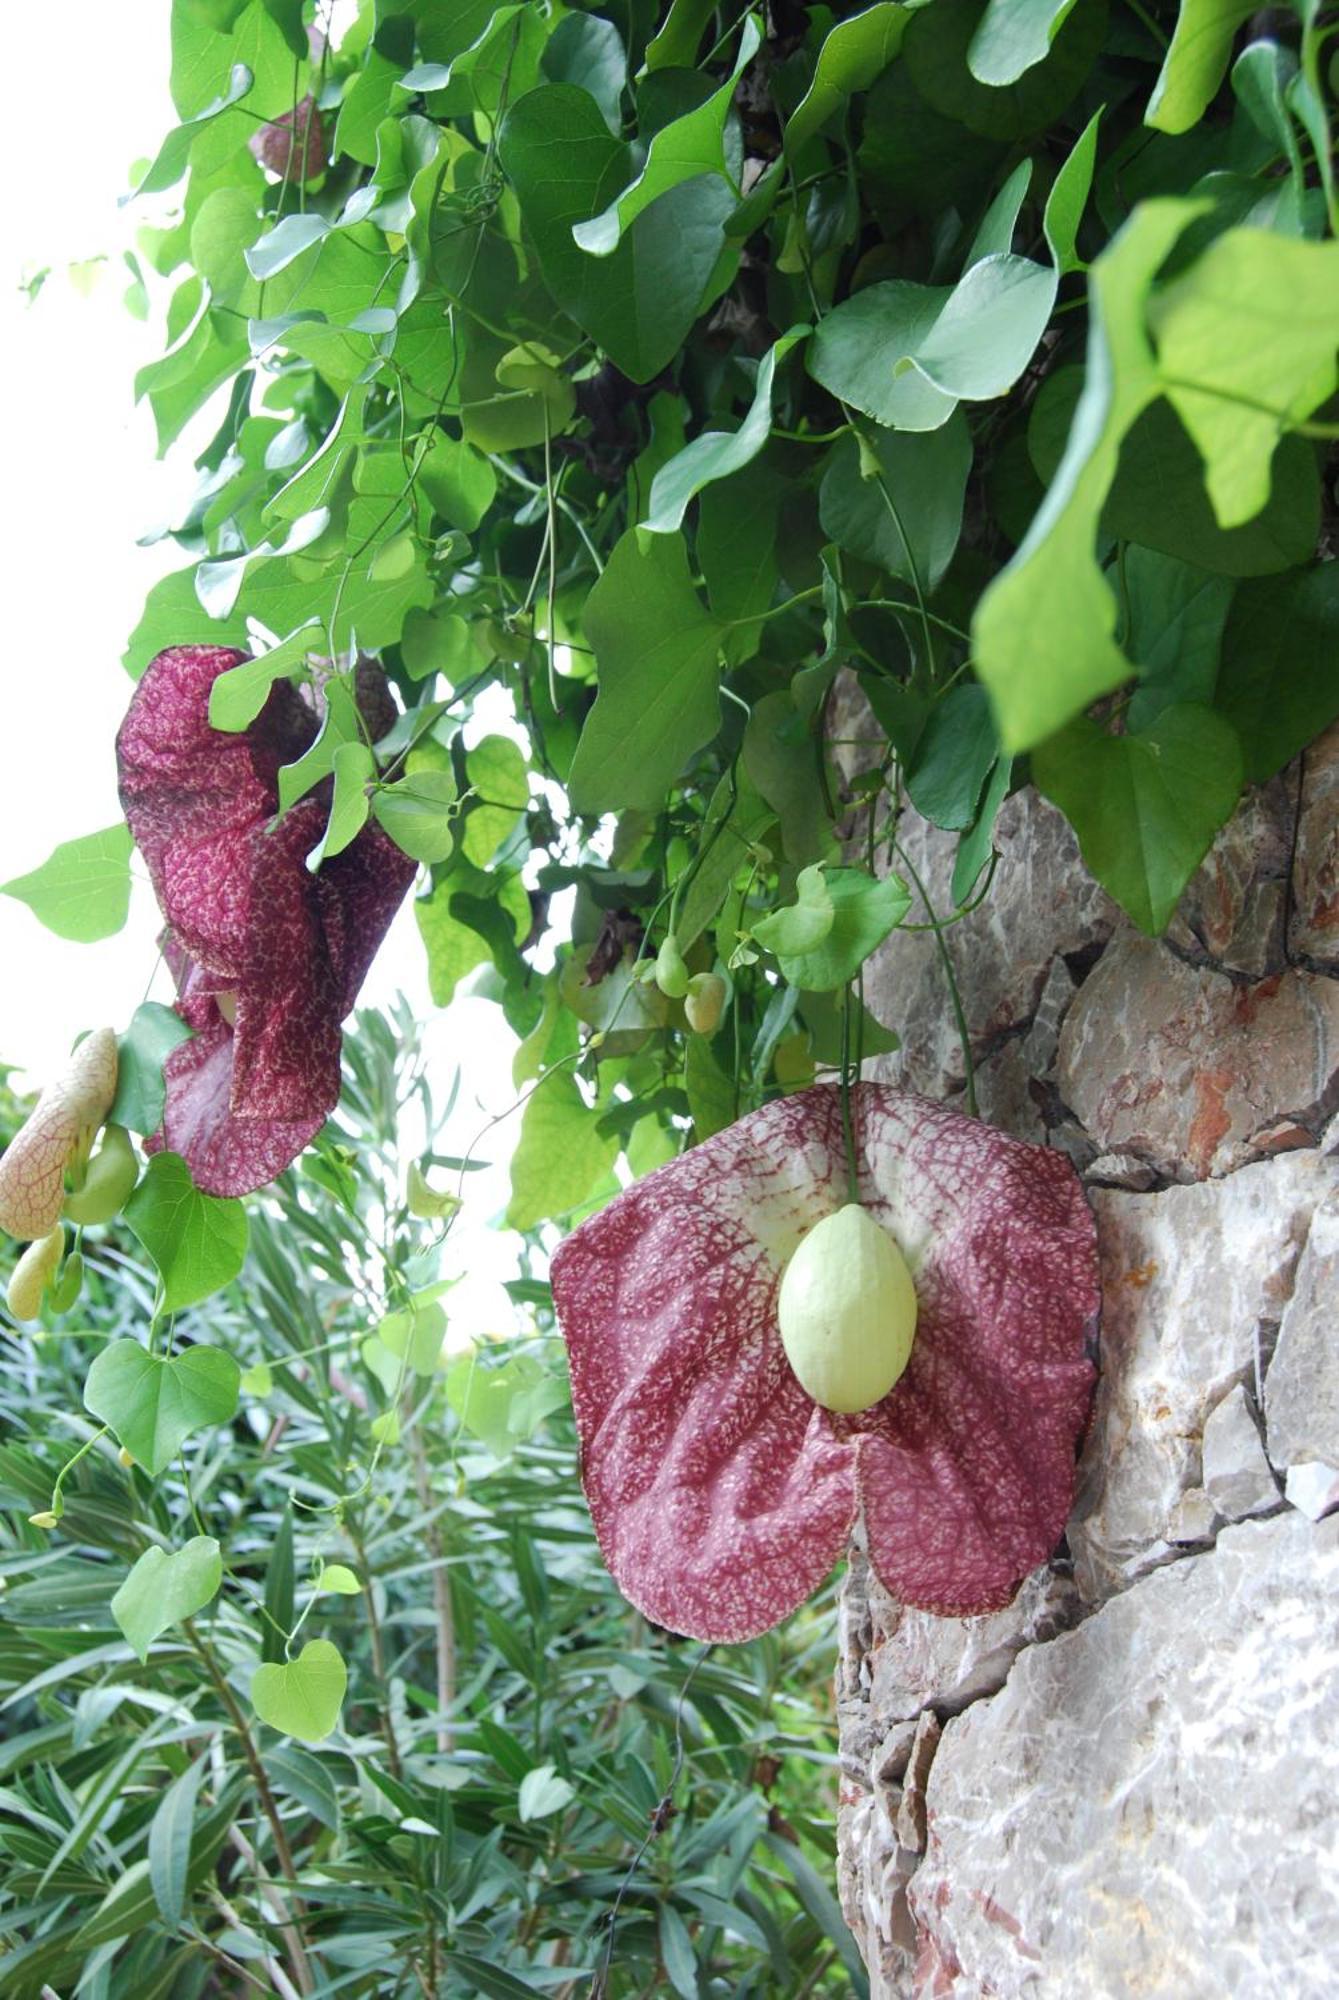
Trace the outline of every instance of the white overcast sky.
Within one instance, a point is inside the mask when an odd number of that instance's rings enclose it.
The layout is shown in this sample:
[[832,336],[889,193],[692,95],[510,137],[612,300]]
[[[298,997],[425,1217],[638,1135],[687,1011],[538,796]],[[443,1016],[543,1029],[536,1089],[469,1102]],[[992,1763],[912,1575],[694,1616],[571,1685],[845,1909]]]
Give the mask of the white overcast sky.
[[[134,372],[162,350],[161,330],[125,312],[123,249],[132,246],[138,211],[118,208],[133,161],[152,155],[174,117],[167,90],[169,0],[135,0],[131,33],[126,9],[100,0],[66,0],[59,43],[78,60],[62,60],[52,80],[52,18],[45,9],[9,9],[4,37],[9,90],[10,187],[0,211],[0,333],[8,385],[4,539],[8,627],[0,820],[0,882],[38,866],[56,843],[118,821],[112,744],[131,689],[119,659],[151,584],[182,557],[174,543],[137,547],[137,537],[170,515],[195,482],[189,449],[165,465],[156,461],[151,413],[133,403]],[[81,1030],[105,1023],[122,1028],[144,996],[156,959],[157,911],[139,865],[129,924],[121,934],[94,946],[66,943],[47,932],[22,903],[0,895],[0,1061],[18,1064],[33,1085],[60,1062]],[[460,1001],[444,1017],[431,1008],[416,927],[406,904],[363,992],[366,1001],[404,991],[432,1027],[435,1079],[444,1097],[457,1050],[471,1058],[448,1143],[463,1148],[493,1113],[510,1104],[510,1038],[497,1009],[481,1001]],[[506,1203],[507,1175],[500,1169],[471,1181],[470,1226],[458,1232],[460,1257],[477,1271],[511,1274],[514,1244],[482,1227]],[[485,1157],[503,1161],[519,1121],[491,1136]],[[21,283],[45,266],[52,273],[31,305]],[[216,426],[208,420],[195,428],[196,451]],[[160,971],[152,997],[171,999]]]

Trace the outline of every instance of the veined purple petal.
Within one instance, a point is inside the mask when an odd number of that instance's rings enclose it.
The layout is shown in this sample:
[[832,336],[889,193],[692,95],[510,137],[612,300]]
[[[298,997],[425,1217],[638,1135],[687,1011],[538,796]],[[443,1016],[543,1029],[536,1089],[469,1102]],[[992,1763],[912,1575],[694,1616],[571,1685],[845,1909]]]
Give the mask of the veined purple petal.
[[769,1627],[804,1601],[844,1546],[857,1507],[863,1507],[875,1572],[904,1602],[947,1613],[996,1609],[1057,1542],[1072,1495],[1076,1447],[1094,1380],[1085,1342],[1098,1302],[1093,1223],[1069,1162],[925,1101],[870,1084],[852,1094],[861,1199],[903,1248],[918,1284],[917,1338],[906,1374],[880,1405],[854,1418],[833,1417],[805,1396],[784,1358],[775,1315],[779,1274],[806,1231],[847,1199],[840,1093],[828,1085],[770,1104],[641,1182],[573,1234],[553,1258],[554,1297],[569,1350],[586,1491],[606,1562],[627,1596],[661,1624],[705,1639],[743,1639]]
[[846,1543],[856,1513],[854,1456],[795,1380],[781,1348],[774,1310],[780,1270],[817,1214],[814,1202],[829,1192],[830,1149],[792,1099],[777,1102],[650,1175],[577,1230],[554,1255],[551,1279],[569,1353],[585,1489],[605,1560],[626,1596],[655,1622],[695,1637],[725,1641],[751,1637],[789,1615],[824,1580]]
[[170,925],[163,947],[179,983],[178,1009],[197,1034],[165,1063],[167,1094],[163,1142],[186,1157],[199,1187],[214,1194],[240,1194],[262,1186],[302,1150],[337,1104],[340,1085],[340,1028],[416,867],[377,826],[367,826],[343,852],[311,875],[305,857],[318,842],[329,804],[323,789],[279,817],[277,769],[307,748],[318,726],[314,712],[285,681],[276,684],[259,718],[242,734],[219,733],[208,723],[209,694],[216,677],[246,657],[223,647],[182,647],[158,655],[140,681],[117,743],[123,805]]

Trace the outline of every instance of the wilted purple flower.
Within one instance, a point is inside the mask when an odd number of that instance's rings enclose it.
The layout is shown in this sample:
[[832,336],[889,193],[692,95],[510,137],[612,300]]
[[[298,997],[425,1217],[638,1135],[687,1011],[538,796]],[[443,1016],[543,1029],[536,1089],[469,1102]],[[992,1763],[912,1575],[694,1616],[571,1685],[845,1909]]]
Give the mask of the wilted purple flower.
[[168,924],[163,947],[178,985],[177,1010],[195,1033],[168,1057],[162,1144],[186,1157],[198,1187],[221,1196],[248,1192],[268,1182],[304,1148],[336,1105],[340,1087],[340,1026],[415,872],[415,864],[372,822],[313,875],[304,860],[320,839],[330,802],[322,787],[279,817],[278,769],[301,755],[317,734],[317,717],[288,682],[277,682],[258,718],[238,735],[219,732],[208,721],[213,680],[248,656],[219,646],[170,647],[149,663],[116,741],[122,805]]
[[1086,1347],[1099,1302],[1094,1223],[1069,1160],[927,1101],[868,1083],[851,1092],[860,1201],[900,1247],[914,1278],[919,1311],[909,1365],[884,1400],[855,1416],[839,1416],[813,1402],[787,1363],[776,1318],[780,1275],[806,1233],[848,1199],[839,1090],[824,1085],[769,1104],[639,1182],[573,1233],[553,1256],[553,1294],[569,1353],[585,1489],[604,1558],[625,1595],[657,1624],[707,1641],[742,1641],[781,1621],[825,1579],[862,1514],[873,1571],[901,1602],[947,1615],[979,1614],[1007,1604],[1022,1578],[1054,1551],[1072,1500],[1077,1442],[1086,1422],[1095,1374]]

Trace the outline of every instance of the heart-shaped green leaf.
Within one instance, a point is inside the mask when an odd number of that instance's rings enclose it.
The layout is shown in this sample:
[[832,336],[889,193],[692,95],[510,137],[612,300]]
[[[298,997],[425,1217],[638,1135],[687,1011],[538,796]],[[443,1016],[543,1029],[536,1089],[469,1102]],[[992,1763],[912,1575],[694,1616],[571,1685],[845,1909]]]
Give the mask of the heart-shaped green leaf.
[[911,900],[905,883],[893,873],[878,881],[858,867],[827,870],[825,879],[833,910],[832,921],[825,938],[811,950],[778,956],[778,964],[789,983],[801,989],[816,992],[833,991],[854,977],[863,963],[905,917]]
[[265,1664],[257,1668],[251,1684],[251,1702],[259,1719],[281,1732],[307,1742],[320,1742],[336,1727],[347,1684],[347,1671],[341,1655],[333,1643],[323,1638],[307,1641],[297,1659],[281,1664]]
[[169,1627],[203,1608],[215,1595],[223,1577],[219,1542],[211,1536],[195,1536],[179,1550],[170,1553],[154,1545],[143,1552],[111,1601],[111,1612],[125,1637],[141,1660],[146,1661],[151,1642]]
[[813,865],[799,871],[796,881],[796,900],[794,904],[780,908],[753,926],[755,940],[779,956],[795,956],[815,950],[832,931],[835,909],[821,867]]
[[229,1420],[237,1406],[241,1371],[233,1358],[220,1349],[197,1345],[170,1359],[152,1355],[131,1338],[113,1342],[96,1357],[89,1370],[84,1389],[85,1408],[113,1429],[121,1444],[155,1477],[168,1465],[185,1438],[198,1428]]
[[173,1312],[206,1298],[236,1278],[245,1260],[248,1242],[248,1224],[244,1206],[239,1200],[213,1197],[196,1190],[187,1163],[175,1153],[161,1152],[151,1158],[147,1172],[125,1207],[125,1219],[159,1270],[162,1288],[161,1311]]
[[1064,811],[1076,831],[1086,865],[1144,931],[1156,935],[1165,927],[1190,876],[1235,805],[1242,781],[1242,757],[1236,732],[1218,714],[1197,704],[1183,703],[1165,709],[1147,730],[1112,738],[1088,718],[1079,718],[1036,749],[1031,764],[1036,785]]

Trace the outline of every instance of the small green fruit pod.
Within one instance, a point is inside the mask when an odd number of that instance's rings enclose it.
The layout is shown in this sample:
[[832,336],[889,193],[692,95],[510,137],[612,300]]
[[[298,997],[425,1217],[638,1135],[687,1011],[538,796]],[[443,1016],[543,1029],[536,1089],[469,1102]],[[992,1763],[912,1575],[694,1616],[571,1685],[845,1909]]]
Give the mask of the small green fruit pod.
[[10,1311],[16,1320],[23,1322],[35,1320],[40,1314],[43,1295],[60,1264],[64,1249],[64,1229],[59,1223],[50,1233],[29,1244],[12,1272],[7,1289],[6,1300]]
[[656,982],[664,995],[671,999],[683,999],[690,990],[690,974],[676,937],[670,932],[660,947],[656,962]]
[[778,1300],[778,1319],[784,1353],[802,1386],[818,1405],[837,1413],[854,1414],[878,1404],[902,1375],[910,1356],[917,1317],[917,1298],[910,1270],[895,1241],[860,1203],[849,1203],[816,1225],[800,1244],[783,1273]]
[[719,974],[706,972],[693,975],[688,984],[685,1000],[685,1015],[689,1026],[694,1032],[705,1035],[714,1033],[723,1015],[728,991],[726,982]]
[[108,1125],[104,1130],[100,1146],[90,1160],[81,1187],[66,1193],[62,1211],[64,1218],[80,1226],[103,1224],[118,1214],[137,1183],[139,1171],[138,1163],[128,1131],[119,1125]]

